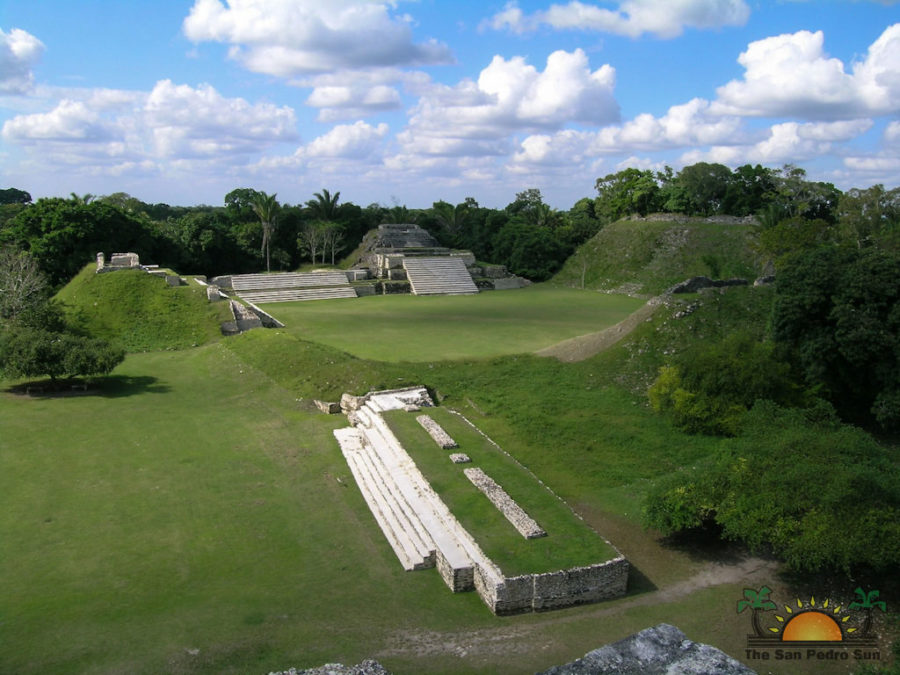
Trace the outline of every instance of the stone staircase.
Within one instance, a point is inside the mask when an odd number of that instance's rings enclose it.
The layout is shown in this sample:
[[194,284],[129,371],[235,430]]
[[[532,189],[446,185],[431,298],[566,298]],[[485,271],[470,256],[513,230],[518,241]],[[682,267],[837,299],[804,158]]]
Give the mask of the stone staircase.
[[325,271],[321,272],[232,275],[232,286],[237,294],[246,301],[256,304],[263,303],[346,298],[357,298],[356,290],[349,284],[347,273],[341,271]]
[[349,284],[346,273],[342,271],[324,271],[322,272],[232,275],[232,288],[238,292],[242,291],[309,287],[336,286]]
[[407,257],[402,261],[414,295],[442,295],[473,294],[478,293],[478,289],[468,272],[463,260],[452,256],[442,257]]
[[329,287],[298,289],[286,289],[263,291],[238,291],[239,296],[245,300],[254,304],[295,301],[318,300],[342,298],[356,298],[357,294],[354,288],[348,285],[344,287]]
[[350,415],[355,427],[335,430],[334,434],[368,505],[383,532],[404,568],[410,570],[436,566],[448,587],[455,592],[471,590],[475,587],[475,568],[501,579],[500,573],[452,514],[421,473],[382,417],[378,399],[372,399]]

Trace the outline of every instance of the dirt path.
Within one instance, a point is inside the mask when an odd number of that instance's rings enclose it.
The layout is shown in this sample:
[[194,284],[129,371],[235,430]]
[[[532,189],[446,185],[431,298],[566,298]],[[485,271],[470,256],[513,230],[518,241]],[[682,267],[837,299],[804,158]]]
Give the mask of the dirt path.
[[662,302],[662,296],[653,297],[644,305],[620,322],[601,331],[580,336],[560,342],[535,352],[538,356],[554,357],[563,362],[576,362],[584,360],[614,345],[632,331],[642,322],[648,319]]

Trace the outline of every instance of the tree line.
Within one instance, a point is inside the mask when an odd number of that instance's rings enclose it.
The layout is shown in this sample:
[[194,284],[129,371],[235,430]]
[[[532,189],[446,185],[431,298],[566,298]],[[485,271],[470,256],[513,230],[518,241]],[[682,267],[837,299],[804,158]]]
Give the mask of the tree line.
[[[720,164],[698,163],[676,172],[669,168],[659,172],[630,168],[596,179],[597,196],[581,198],[568,211],[550,208],[537,188],[522,190],[505,208],[484,208],[472,196],[455,205],[441,200],[424,209],[374,204],[363,206],[340,200],[340,192],[323,189],[302,203],[279,202],[276,195],[241,187],[226,194],[222,206],[202,205],[187,207],[145,203],[125,193],[41,199],[33,203],[29,193],[15,188],[0,190],[0,244],[28,251],[57,288],[71,278],[98,251],[135,251],[148,260],[186,272],[210,275],[253,272],[263,269],[293,270],[304,264],[336,264],[356,249],[366,232],[382,223],[416,223],[430,232],[444,246],[472,250],[478,260],[506,265],[510,271],[538,282],[550,278],[579,246],[613,220],[657,212],[702,216],[722,215],[754,216],[767,231],[788,220],[836,226],[861,241],[879,235],[898,219],[900,192],[878,186],[841,192],[832,184],[808,180],[803,170],[792,165],[777,169],[747,165],[732,170]],[[778,228],[766,236],[772,251],[792,245],[791,238],[820,236],[815,226]]]

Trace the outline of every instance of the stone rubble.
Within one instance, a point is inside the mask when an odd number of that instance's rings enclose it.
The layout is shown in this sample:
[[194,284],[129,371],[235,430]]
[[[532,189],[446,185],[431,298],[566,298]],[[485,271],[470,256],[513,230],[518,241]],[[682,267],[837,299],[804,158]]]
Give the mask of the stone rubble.
[[436,442],[438,446],[445,450],[459,447],[457,442],[435,421],[428,415],[420,415],[416,417],[417,422],[428,432],[432,439]]
[[508,495],[505,490],[479,468],[464,469],[465,476],[488,498],[524,538],[531,539],[546,536],[546,532]]

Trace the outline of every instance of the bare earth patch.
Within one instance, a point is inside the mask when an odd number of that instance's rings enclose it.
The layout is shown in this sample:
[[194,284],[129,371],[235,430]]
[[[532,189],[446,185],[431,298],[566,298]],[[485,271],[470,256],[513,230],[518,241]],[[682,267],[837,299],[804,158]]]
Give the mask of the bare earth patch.
[[554,357],[563,362],[579,362],[591,357],[612,346],[626,336],[642,322],[650,318],[656,309],[661,303],[661,297],[654,297],[636,311],[618,323],[601,331],[580,336],[560,342],[535,352],[537,356]]

